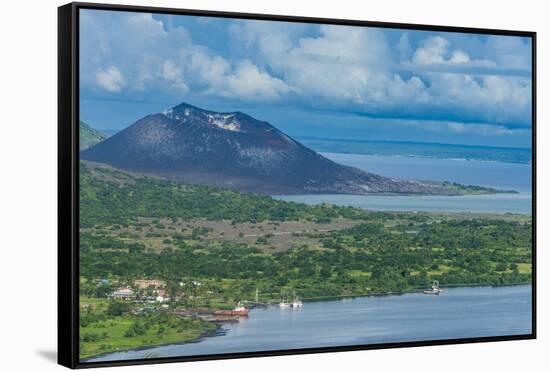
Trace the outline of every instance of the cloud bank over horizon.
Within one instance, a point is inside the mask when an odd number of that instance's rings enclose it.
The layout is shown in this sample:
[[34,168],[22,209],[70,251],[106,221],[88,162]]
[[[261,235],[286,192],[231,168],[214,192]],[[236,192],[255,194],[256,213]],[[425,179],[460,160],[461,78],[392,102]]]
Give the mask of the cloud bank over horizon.
[[[532,124],[531,42],[529,38],[329,25],[322,25],[185,16],[174,16],[82,9],[80,19],[80,72],[82,111],[105,128],[120,128],[142,115],[144,110],[170,106],[183,101],[213,109],[248,110],[277,125],[278,120],[286,130],[298,132],[336,130],[350,125],[359,130],[363,124],[366,133],[385,132],[380,126],[387,125],[387,133],[403,128],[403,134],[427,141],[444,140],[446,135],[453,141],[465,141],[469,137],[480,137],[473,142],[527,146]],[[333,119],[332,123],[320,117],[328,112]],[[112,112],[98,113],[109,108]]]

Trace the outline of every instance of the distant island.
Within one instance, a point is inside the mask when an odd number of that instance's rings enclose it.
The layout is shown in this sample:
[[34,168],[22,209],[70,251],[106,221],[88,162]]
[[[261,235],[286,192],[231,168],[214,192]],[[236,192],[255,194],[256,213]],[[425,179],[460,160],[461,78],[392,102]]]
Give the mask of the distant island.
[[248,192],[268,194],[356,194],[443,195],[447,196],[504,193],[517,193],[487,187],[435,181],[397,179],[374,174],[337,163],[312,150],[279,130],[267,122],[258,120],[242,112],[231,112],[223,113],[206,110],[183,103],[164,112],[146,116],[109,138],[104,138],[81,152],[81,159],[110,165],[118,169],[157,176],[170,180],[191,184],[221,187]]
[[294,138],[317,152],[345,153],[384,156],[400,156],[421,158],[467,160],[511,163],[528,165],[532,163],[532,148],[502,147],[426,142],[414,142],[383,140],[350,139],[336,138],[327,138],[311,136],[298,136]]

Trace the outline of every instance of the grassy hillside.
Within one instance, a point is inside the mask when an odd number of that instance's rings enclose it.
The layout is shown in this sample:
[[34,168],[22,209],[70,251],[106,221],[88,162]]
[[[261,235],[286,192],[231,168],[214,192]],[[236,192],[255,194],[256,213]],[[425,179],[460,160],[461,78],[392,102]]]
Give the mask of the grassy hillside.
[[364,293],[367,287],[376,292],[406,290],[426,284],[432,279],[439,279],[445,284],[487,283],[491,284],[529,282],[530,272],[519,268],[531,263],[531,221],[529,216],[521,216],[439,215],[427,213],[394,213],[370,212],[354,208],[325,205],[314,206],[275,200],[270,197],[199,186],[187,186],[150,178],[143,178],[112,170],[81,164],[81,273],[88,278],[114,277],[199,277],[205,279],[237,279],[240,288],[247,279],[256,284],[264,284],[279,295],[280,290],[293,287],[308,295]]
[[79,140],[80,150],[83,150],[92,146],[102,141],[108,137],[104,134],[93,128],[86,123],[80,120],[79,129]]
[[[195,339],[215,326],[203,321],[179,318],[171,310],[177,308],[195,308],[212,309],[231,308],[238,301],[253,300],[258,288],[261,302],[278,302],[282,297],[292,298],[295,293],[305,300],[419,290],[426,287],[436,278],[444,286],[474,284],[505,284],[531,282],[532,234],[531,216],[497,215],[371,212],[353,208],[328,205],[315,206],[275,200],[270,197],[215,188],[185,185],[134,175],[87,163],[80,163],[80,234],[81,356],[86,357],[106,352]],[[176,298],[167,309],[156,305],[156,311],[145,316],[137,314],[146,304],[108,300],[105,295],[120,287],[134,284],[134,279],[165,280],[169,297]],[[106,285],[99,279],[109,279]]]
[[228,219],[236,223],[249,222],[260,222],[266,220],[282,221],[287,220],[306,220],[320,222],[328,222],[332,218],[341,217],[364,220],[373,218],[379,214],[389,218],[391,214],[379,213],[366,213],[358,209],[328,205],[310,206],[303,204],[275,200],[269,196],[211,187],[189,185],[161,180],[149,177],[133,176],[127,173],[104,167],[81,162],[80,171],[80,186],[81,226],[88,227],[98,223],[111,223],[126,224],[140,217],[169,218],[206,218],[212,220]]

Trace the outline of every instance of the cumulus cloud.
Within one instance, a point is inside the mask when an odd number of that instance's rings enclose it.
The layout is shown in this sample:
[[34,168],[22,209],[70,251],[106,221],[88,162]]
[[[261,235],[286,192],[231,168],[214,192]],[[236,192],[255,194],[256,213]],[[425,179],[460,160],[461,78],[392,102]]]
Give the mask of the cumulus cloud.
[[458,49],[450,50],[450,42],[446,39],[440,36],[434,36],[423,40],[420,47],[418,47],[414,53],[413,59],[414,63],[422,65],[445,64],[461,64],[470,62],[470,56],[465,51]]
[[171,59],[166,59],[162,65],[161,72],[162,77],[168,82],[170,83],[179,90],[184,93],[188,92],[189,89],[184,80],[183,69],[179,66]]
[[[461,125],[470,125],[479,133],[484,130],[483,123],[508,130],[530,127],[531,111],[530,44],[521,38],[504,36],[482,36],[408,31],[390,33],[382,29],[358,27],[241,20],[200,19],[196,24],[207,31],[215,28],[220,41],[201,43],[192,38],[193,31],[154,18],[148,14],[83,11],[81,22],[83,39],[81,43],[82,87],[101,89],[113,94],[159,92],[184,100],[188,96],[210,96],[249,102],[283,102],[306,108],[325,108],[381,118],[394,118],[441,122],[441,128],[448,131],[467,130]],[[460,122],[458,126],[448,122]]]
[[[498,70],[490,71],[486,69],[498,67],[496,62],[483,58],[472,58],[467,51],[440,35],[430,36],[420,40],[416,49],[412,47],[407,33],[402,34],[396,46],[398,57],[393,55],[390,45],[383,32],[376,29],[322,25],[317,36],[291,38],[280,25],[267,26],[256,22],[239,24],[240,35],[233,30],[234,36],[240,37],[248,47],[258,51],[263,62],[283,79],[300,98],[307,101],[314,97],[320,97],[314,104],[379,116],[392,117],[425,117],[445,119],[453,118],[471,122],[484,120],[494,124],[530,126],[531,95],[529,79],[497,74]],[[485,73],[476,73],[483,69]]]
[[125,80],[122,74],[117,67],[112,65],[105,70],[100,70],[95,73],[96,79],[98,85],[107,91],[117,93],[121,91],[126,84]]
[[289,91],[289,87],[281,80],[273,77],[261,70],[247,59],[237,65],[234,73],[228,76],[227,84],[228,88],[227,92],[221,93],[231,96],[235,95],[260,99],[274,99]]
[[[342,105],[364,105],[383,104],[388,93],[387,84],[392,82],[393,78],[388,63],[390,59],[390,51],[384,35],[381,31],[374,29],[325,25],[320,26],[316,36],[294,37],[281,25],[256,22],[240,22],[232,27],[232,35],[240,40],[249,48],[258,51],[258,59],[283,80],[297,99],[306,101],[316,97],[323,100],[317,104]],[[406,84],[410,81],[401,79],[400,84]]]
[[446,62],[445,55],[448,50],[449,42],[441,36],[435,36],[424,40],[421,47],[417,48],[414,54],[413,61],[418,64],[425,65],[434,64],[438,64]]
[[[81,19],[82,34],[86,37],[81,44],[82,82],[83,87],[100,88],[112,93],[120,93],[124,88],[131,92],[144,92],[155,90],[170,92],[175,96],[189,93],[208,94],[257,100],[274,100],[290,90],[283,81],[272,76],[249,60],[232,61],[203,46],[194,43],[186,30],[182,26],[166,28],[162,21],[153,18],[152,14],[140,13],[118,13],[83,11]],[[120,67],[111,66],[115,61]],[[89,75],[92,70],[98,71],[93,75]]]
[[225,59],[218,55],[213,55],[209,53],[202,48],[195,48],[191,50],[182,51],[180,61],[194,78],[197,85],[202,87],[201,94],[218,95],[231,98],[242,98],[252,100],[274,100],[280,98],[280,96],[289,91],[289,87],[280,79],[272,77],[269,73],[265,72],[248,60],[245,60],[232,64]]
[[449,60],[450,63],[458,64],[467,63],[471,60],[468,54],[461,50],[454,50]]

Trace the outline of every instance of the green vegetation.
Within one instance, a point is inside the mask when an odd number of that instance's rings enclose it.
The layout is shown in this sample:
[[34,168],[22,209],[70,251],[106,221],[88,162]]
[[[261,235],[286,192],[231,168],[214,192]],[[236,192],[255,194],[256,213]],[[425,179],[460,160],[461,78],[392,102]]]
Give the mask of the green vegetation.
[[[206,331],[212,331],[217,327],[213,324],[189,317],[184,318],[172,315],[162,310],[156,310],[146,314],[136,315],[129,313],[130,307],[135,306],[128,303],[112,301],[107,299],[91,299],[81,296],[80,301],[81,308],[80,317],[80,357],[85,358],[103,353],[171,343],[177,343],[196,339]],[[117,310],[113,312],[112,306],[123,306],[127,309],[121,313]]]
[[235,223],[250,222],[294,220],[305,220],[325,222],[333,218],[341,217],[364,220],[377,219],[377,213],[367,213],[351,207],[340,207],[329,205],[308,206],[303,204],[275,200],[268,196],[210,187],[185,185],[151,178],[139,177],[101,167],[91,167],[81,163],[80,168],[80,227],[89,227],[100,224],[114,224],[125,225],[137,221],[137,217],[168,218],[180,218],[184,219],[201,218],[212,220],[228,219]]
[[81,151],[92,146],[102,141],[108,136],[96,130],[91,127],[86,123],[80,120],[79,129],[79,146]]
[[520,272],[519,265],[529,265],[531,260],[531,224],[493,220],[473,219],[405,223],[401,220],[393,225],[373,222],[359,224],[352,228],[319,234],[310,244],[273,253],[262,245],[270,244],[267,238],[259,238],[254,246],[226,241],[220,244],[203,245],[200,240],[191,240],[189,244],[170,246],[160,251],[142,249],[139,255],[128,250],[134,243],[120,241],[106,250],[103,238],[110,241],[114,237],[101,237],[83,233],[81,248],[81,275],[90,279],[101,277],[124,277],[128,283],[140,277],[159,278],[170,281],[175,278],[190,277],[209,283],[213,295],[209,299],[221,295],[229,296],[229,302],[253,298],[256,286],[264,293],[271,293],[266,299],[278,299],[284,291],[296,290],[304,299],[326,296],[347,295],[404,291],[427,285],[431,280],[436,279],[445,284],[510,284],[530,281],[530,270]]
[[[275,200],[267,196],[199,186],[190,186],[132,175],[81,163],[80,191],[81,213],[80,253],[81,295],[81,317],[81,356],[135,347],[189,340],[214,326],[203,321],[177,317],[173,309],[192,308],[214,309],[231,308],[238,301],[253,300],[258,288],[261,302],[275,302],[296,292],[303,300],[417,290],[425,287],[436,278],[443,286],[480,284],[487,285],[526,283],[531,282],[532,228],[530,216],[370,212],[355,208],[326,205],[312,206]],[[119,287],[132,286],[135,279],[157,279],[166,282],[166,290],[171,298],[170,307],[138,315],[144,304],[106,300],[107,295]],[[108,284],[100,283],[99,279],[110,279]]]
[[442,182],[446,187],[455,191],[459,194],[466,195],[475,195],[505,193],[513,194],[517,194],[518,192],[514,190],[501,190],[487,187],[472,185],[464,185],[454,182]]

